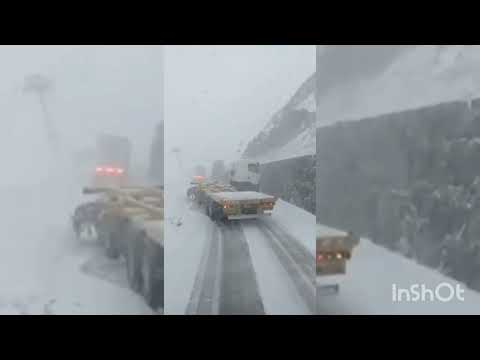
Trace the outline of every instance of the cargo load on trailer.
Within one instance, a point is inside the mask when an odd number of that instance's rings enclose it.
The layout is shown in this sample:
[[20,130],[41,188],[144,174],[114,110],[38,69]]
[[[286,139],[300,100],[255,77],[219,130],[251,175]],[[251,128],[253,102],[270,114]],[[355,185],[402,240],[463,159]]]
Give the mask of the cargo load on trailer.
[[193,185],[187,192],[189,198],[205,208],[206,214],[215,221],[252,219],[271,215],[277,200],[274,196],[252,191],[239,191],[234,187],[230,185],[205,180],[198,183],[195,179],[191,183]]
[[164,197],[162,188],[158,187],[90,187],[84,189],[83,193],[98,196],[93,201],[85,203],[76,208],[72,221],[75,232],[80,236],[80,229],[93,228],[99,242],[104,248],[106,256],[112,259],[116,259],[121,257],[125,259],[127,277],[131,289],[141,294],[149,305],[154,309],[163,308],[164,296],[163,292],[164,270],[163,265],[164,243]]

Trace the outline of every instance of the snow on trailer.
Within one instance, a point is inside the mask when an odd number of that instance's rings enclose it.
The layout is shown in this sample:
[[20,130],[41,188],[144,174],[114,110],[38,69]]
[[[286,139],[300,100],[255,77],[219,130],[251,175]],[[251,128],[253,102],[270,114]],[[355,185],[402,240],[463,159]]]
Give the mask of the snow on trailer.
[[219,200],[245,202],[256,202],[268,200],[273,201],[277,199],[273,196],[267,195],[262,193],[254,192],[220,192],[218,193],[214,193],[210,196]]
[[215,221],[220,220],[232,220],[253,219],[265,216],[270,216],[277,200],[275,197],[257,192],[249,191],[236,191],[235,187],[214,182],[215,183],[206,183],[198,184],[193,188],[189,189],[188,193],[190,198],[197,201],[200,205],[205,206],[207,215]]

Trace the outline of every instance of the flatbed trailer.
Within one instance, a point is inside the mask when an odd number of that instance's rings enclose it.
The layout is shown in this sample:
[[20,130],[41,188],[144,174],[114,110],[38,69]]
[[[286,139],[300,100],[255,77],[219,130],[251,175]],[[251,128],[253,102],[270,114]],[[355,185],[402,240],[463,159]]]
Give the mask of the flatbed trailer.
[[[143,296],[147,304],[155,310],[163,309],[164,301],[164,200],[163,191],[157,188],[135,187],[112,188],[106,187],[90,187],[83,190],[84,194],[100,195],[97,199],[92,202],[84,204],[79,207],[90,207],[96,209],[95,217],[91,217],[86,221],[93,221],[99,242],[103,245],[107,258],[116,259],[121,257],[125,259],[128,282],[131,289]],[[78,229],[78,218],[74,223]]]
[[[329,277],[334,277],[340,275],[345,275],[347,271],[347,262],[352,258],[353,249],[359,244],[359,239],[349,232],[345,232],[317,224],[316,233],[316,268],[317,278],[326,279]],[[319,293],[332,291],[336,293],[339,291],[339,284],[327,284],[324,283],[320,286],[316,286]]]
[[257,192],[249,191],[237,191],[234,187],[225,184],[204,182],[206,183],[194,183],[195,186],[189,190],[189,197],[200,205],[205,207],[206,214],[215,221],[241,220],[244,219],[255,219],[271,215],[277,199],[273,196]]

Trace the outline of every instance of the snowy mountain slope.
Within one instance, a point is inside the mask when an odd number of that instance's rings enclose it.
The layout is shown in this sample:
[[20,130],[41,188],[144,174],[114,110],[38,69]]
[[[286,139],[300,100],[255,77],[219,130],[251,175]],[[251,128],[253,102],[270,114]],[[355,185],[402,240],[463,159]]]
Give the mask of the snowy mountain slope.
[[275,148],[271,150],[267,151],[263,154],[255,157],[259,162],[263,163],[277,161],[287,159],[294,157],[299,157],[304,156],[311,155],[315,153],[316,135],[316,130],[314,126],[310,126],[303,129],[298,135],[293,138],[286,144],[280,148]]
[[455,100],[468,100],[480,94],[480,46],[452,45],[424,45],[412,47],[400,53],[386,68],[367,77],[353,79],[349,81],[343,81],[333,86],[317,100],[318,112],[318,126],[323,126],[340,121],[356,120],[368,117]]
[[315,79],[315,75],[311,75],[300,87],[284,107],[275,114],[265,128],[253,139],[248,143],[243,154],[244,157],[256,159],[262,162],[267,162],[311,154],[315,154]]

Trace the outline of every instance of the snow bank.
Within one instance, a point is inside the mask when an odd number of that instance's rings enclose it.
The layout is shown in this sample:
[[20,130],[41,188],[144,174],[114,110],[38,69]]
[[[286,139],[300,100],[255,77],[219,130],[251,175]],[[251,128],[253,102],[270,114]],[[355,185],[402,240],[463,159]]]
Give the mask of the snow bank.
[[279,199],[274,208],[271,219],[266,219],[263,221],[271,221],[298,240],[314,255],[316,244],[315,239],[316,219],[315,215]]
[[166,240],[164,249],[165,283],[165,313],[173,315],[184,315],[187,308],[203,252],[209,229],[210,221],[204,214],[191,208],[186,196],[188,185],[188,180],[177,174],[167,172],[167,179],[165,187],[165,236]]

